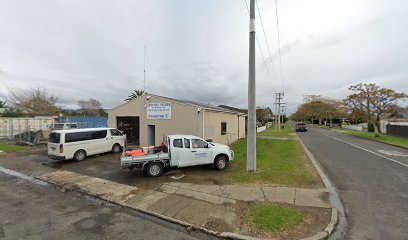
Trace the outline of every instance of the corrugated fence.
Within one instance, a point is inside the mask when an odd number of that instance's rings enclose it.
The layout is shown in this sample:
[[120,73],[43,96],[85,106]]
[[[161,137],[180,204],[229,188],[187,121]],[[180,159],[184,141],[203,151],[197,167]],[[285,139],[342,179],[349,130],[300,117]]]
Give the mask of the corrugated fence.
[[58,117],[58,122],[60,123],[64,123],[68,122],[73,123],[77,123],[79,129],[80,128],[96,128],[107,127],[107,117],[80,117],[75,116],[71,117]]

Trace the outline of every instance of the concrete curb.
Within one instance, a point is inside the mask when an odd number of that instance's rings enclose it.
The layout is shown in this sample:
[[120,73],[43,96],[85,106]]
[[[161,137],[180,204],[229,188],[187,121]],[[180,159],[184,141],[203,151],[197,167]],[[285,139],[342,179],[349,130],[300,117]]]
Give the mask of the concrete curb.
[[[227,239],[255,239],[257,238],[252,238],[245,236],[233,233],[225,232],[221,233],[210,230],[203,227],[194,225],[183,221],[166,216],[159,214],[158,213],[141,208],[125,203],[113,201],[97,195],[91,194],[82,190],[70,187],[64,186],[58,183],[44,179],[40,177],[34,177],[34,178],[44,182],[55,185],[63,189],[67,189],[71,191],[79,192],[79,193],[105,201],[114,204],[129,208],[161,219],[170,222],[186,227],[187,232],[196,230],[212,235],[220,237]],[[244,238],[234,238],[233,236],[239,237],[241,236]]]
[[[303,240],[321,240],[326,239],[332,234],[336,227],[338,222],[338,210],[334,207],[332,207],[331,214],[331,219],[328,225],[326,226],[325,230],[311,237],[302,239]],[[328,186],[332,185],[328,182],[329,180],[325,177],[324,173],[316,159],[313,156],[311,152],[307,148],[301,139],[299,137],[299,141],[306,154],[307,154],[310,160],[316,169],[328,193],[334,191]]]
[[[33,178],[59,187],[62,189],[66,189],[77,192],[92,197],[114,204],[129,208],[158,218],[163,220],[177,224],[186,227],[186,231],[200,231],[207,234],[219,237],[224,239],[243,240],[266,240],[264,239],[258,238],[239,234],[230,232],[217,232],[207,229],[203,227],[194,225],[180,220],[163,215],[141,208],[125,203],[121,202],[117,202],[103,197],[98,195],[88,193],[88,192],[75,188],[69,186],[65,186],[56,182],[50,181],[48,179],[44,179],[40,177],[35,177]],[[311,237],[302,239],[303,240],[315,240],[326,239],[329,235],[334,229],[337,222],[337,210],[334,208],[332,208],[331,218],[330,222],[324,231],[317,234]],[[324,238],[321,237],[324,236]]]

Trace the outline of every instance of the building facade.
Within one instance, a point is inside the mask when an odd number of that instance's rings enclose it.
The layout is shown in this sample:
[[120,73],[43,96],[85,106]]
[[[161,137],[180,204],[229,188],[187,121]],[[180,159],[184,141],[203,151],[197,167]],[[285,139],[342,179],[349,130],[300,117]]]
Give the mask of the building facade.
[[229,144],[237,140],[245,137],[245,114],[219,107],[210,106],[183,100],[179,100],[146,93],[144,95],[110,110],[108,113],[108,126],[117,128],[126,133],[128,138],[128,142],[132,144],[143,146],[159,145],[163,140],[163,136],[173,134],[185,134],[194,135],[206,139],[210,139],[218,143]]

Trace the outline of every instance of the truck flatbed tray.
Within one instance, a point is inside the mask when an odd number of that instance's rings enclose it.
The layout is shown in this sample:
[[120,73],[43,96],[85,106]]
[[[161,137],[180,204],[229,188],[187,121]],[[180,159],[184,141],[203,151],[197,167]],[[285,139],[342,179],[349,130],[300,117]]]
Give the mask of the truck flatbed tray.
[[159,161],[162,162],[168,162],[169,158],[169,154],[167,153],[155,153],[157,154],[152,154],[141,156],[127,156],[123,154],[121,157],[121,165],[124,169],[125,168],[133,166],[137,167],[141,166],[146,163]]

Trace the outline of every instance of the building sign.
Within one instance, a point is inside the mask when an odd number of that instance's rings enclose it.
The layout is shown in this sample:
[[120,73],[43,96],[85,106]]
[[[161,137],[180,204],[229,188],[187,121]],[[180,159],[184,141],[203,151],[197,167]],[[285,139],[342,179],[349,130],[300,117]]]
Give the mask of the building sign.
[[171,103],[150,103],[148,104],[147,105],[147,119],[154,120],[167,119],[171,119]]

